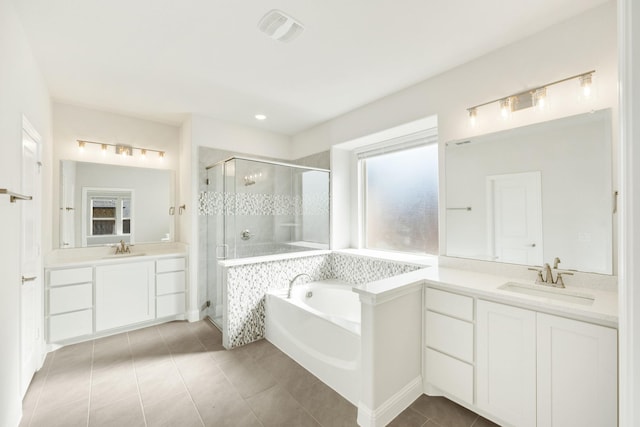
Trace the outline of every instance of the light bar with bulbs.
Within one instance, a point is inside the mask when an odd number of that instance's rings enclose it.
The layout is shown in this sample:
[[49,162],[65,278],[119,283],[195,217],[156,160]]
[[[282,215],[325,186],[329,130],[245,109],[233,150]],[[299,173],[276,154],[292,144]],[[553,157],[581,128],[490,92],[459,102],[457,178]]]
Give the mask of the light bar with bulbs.
[[500,114],[503,118],[508,118],[512,112],[532,107],[536,107],[543,110],[546,104],[547,92],[547,87],[575,79],[579,79],[583,94],[585,98],[589,97],[591,93],[592,79],[595,69],[587,72],[572,76],[521,92],[501,98],[473,106],[467,109],[471,124],[475,125],[478,115],[478,108],[498,102]]
[[124,157],[129,157],[133,156],[135,150],[140,151],[140,154],[143,159],[147,158],[147,152],[153,152],[158,153],[159,159],[163,160],[165,156],[165,152],[164,151],[146,148],[135,147],[133,146],[121,144],[112,144],[92,141],[82,140],[77,140],[79,150],[83,152],[87,144],[91,144],[100,146],[101,151],[102,155],[106,155],[110,147],[115,147],[115,153]]

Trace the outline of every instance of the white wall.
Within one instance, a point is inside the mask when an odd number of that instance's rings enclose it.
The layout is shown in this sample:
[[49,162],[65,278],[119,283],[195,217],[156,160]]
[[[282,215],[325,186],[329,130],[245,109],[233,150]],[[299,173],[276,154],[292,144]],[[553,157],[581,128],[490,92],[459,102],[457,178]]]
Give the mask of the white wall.
[[[57,248],[59,244],[60,171],[60,160],[76,160],[76,161],[160,169],[169,169],[177,172],[179,164],[180,127],[127,116],[54,102],[53,109],[53,136],[54,142],[53,165],[53,248]],[[133,157],[124,158],[115,154],[114,148],[110,147],[107,156],[101,155],[100,146],[88,144],[82,153],[78,148],[77,139],[110,144],[121,144],[150,149],[165,151],[165,157],[161,162],[156,153],[149,153],[144,161],[136,150]]]
[[[445,246],[445,190],[444,142],[579,114],[595,109],[611,108],[614,124],[617,120],[617,75],[616,2],[610,2],[532,36],[483,56],[475,60],[293,136],[293,158],[325,150],[335,145],[355,140],[432,116],[437,116],[440,147],[440,236],[441,249]],[[567,82],[548,90],[549,108],[544,113],[531,109],[515,112],[508,121],[499,117],[497,103],[480,108],[477,127],[469,126],[467,108],[501,97],[594,69],[594,96],[588,101],[578,100],[578,80]],[[338,163],[332,166],[332,188],[350,180],[348,170],[341,169]],[[351,223],[351,230],[357,226],[345,215],[333,218],[333,224],[345,222]],[[613,133],[613,155],[616,159],[618,135],[615,127]],[[614,189],[618,185],[614,176]]]
[[[293,159],[328,149],[331,146],[429,116],[437,115],[440,141],[448,141],[546,120],[582,113],[591,108],[598,109],[611,107],[617,111],[617,82],[616,7],[615,0],[546,30],[413,86],[398,92],[293,136]],[[596,100],[585,111],[585,106],[572,100],[554,99],[549,92],[550,102],[556,106],[542,116],[531,109],[518,112],[508,121],[498,120],[498,105],[488,106],[480,110],[479,123],[486,122],[473,130],[468,124],[467,108],[491,100],[586,71],[595,69],[594,88],[597,92]]]
[[[0,94],[0,187],[18,191],[21,183],[20,173],[22,132],[22,119],[23,113],[43,138],[43,227],[43,247],[51,246],[50,198],[51,190],[48,184],[51,179],[51,109],[49,96],[46,86],[35,61],[20,23],[9,0],[0,0]],[[0,234],[2,241],[0,249],[0,341],[2,348],[0,352],[0,426],[17,426],[21,415],[21,398],[19,390],[19,305],[20,277],[18,248],[20,244],[20,216],[21,202],[10,204],[7,196],[0,196]]]

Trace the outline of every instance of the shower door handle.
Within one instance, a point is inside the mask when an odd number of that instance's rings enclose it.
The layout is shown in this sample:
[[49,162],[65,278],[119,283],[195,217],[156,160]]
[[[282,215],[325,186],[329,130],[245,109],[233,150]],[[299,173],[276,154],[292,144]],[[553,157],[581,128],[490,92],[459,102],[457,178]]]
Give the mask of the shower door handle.
[[[216,248],[216,259],[221,260],[223,260],[227,258],[228,249],[228,245],[227,244],[223,244],[221,245],[217,245]],[[222,251],[222,256],[221,254]]]

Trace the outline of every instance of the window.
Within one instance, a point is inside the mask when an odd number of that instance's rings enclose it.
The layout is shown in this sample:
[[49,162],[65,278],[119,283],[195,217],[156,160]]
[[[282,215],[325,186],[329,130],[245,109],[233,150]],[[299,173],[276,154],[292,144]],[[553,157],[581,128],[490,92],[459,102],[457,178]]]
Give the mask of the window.
[[438,146],[433,135],[430,140],[422,140],[422,145],[416,146],[415,142],[408,148],[390,148],[362,153],[358,155],[362,174],[363,216],[363,246],[370,249],[432,254],[438,254]]
[[119,243],[120,239],[133,244],[133,227],[132,218],[133,190],[117,189],[83,188],[83,246],[88,246]]

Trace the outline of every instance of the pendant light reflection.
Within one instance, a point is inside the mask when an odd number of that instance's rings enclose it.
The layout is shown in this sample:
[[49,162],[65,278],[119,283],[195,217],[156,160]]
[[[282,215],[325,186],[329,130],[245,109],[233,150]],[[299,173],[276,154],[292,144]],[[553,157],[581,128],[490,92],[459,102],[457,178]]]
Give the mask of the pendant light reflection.
[[503,99],[499,101],[500,114],[502,118],[506,120],[510,117],[512,110],[512,102],[510,97]]
[[592,89],[592,74],[586,74],[580,77],[580,85],[582,89],[582,93],[584,97],[586,99],[590,98]]

